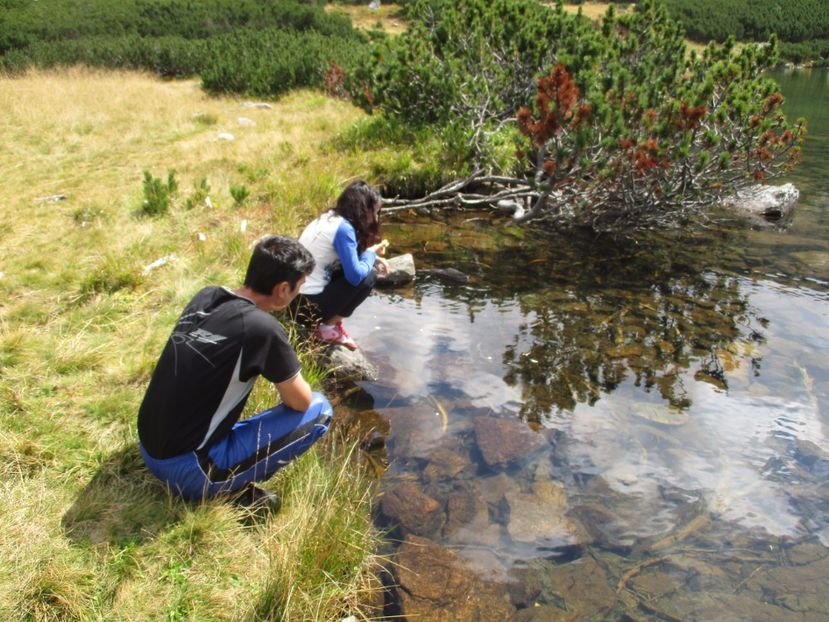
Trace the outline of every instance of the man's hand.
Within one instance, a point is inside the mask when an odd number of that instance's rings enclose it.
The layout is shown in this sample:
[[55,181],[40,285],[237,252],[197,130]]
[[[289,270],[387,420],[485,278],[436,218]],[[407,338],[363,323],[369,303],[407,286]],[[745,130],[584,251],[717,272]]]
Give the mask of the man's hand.
[[275,385],[283,403],[290,408],[304,413],[310,407],[312,399],[312,393],[309,385],[302,376],[301,372],[298,372],[293,378]]

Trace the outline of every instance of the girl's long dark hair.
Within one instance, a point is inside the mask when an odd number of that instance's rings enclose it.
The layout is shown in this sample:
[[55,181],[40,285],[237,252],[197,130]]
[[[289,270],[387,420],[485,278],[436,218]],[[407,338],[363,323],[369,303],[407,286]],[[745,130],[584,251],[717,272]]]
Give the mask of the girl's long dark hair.
[[378,190],[366,182],[359,180],[348,185],[338,198],[333,211],[350,222],[355,229],[358,245],[358,252],[362,253],[366,248],[380,241],[380,228],[379,215],[382,199]]

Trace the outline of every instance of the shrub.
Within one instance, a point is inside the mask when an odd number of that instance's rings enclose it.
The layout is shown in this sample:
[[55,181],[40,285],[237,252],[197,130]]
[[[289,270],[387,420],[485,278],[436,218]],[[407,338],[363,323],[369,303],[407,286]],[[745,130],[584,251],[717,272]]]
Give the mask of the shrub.
[[741,40],[765,41],[774,33],[783,41],[793,43],[829,38],[829,5],[823,0],[789,0],[785,3],[771,2],[752,2],[748,0],[662,0],[674,18],[682,22],[689,38],[706,42],[712,40],[723,42],[731,35]]
[[788,125],[781,110],[782,98],[775,83],[762,74],[777,60],[776,41],[735,50],[733,40],[687,59],[682,32],[663,6],[647,0],[637,3],[635,10],[618,17],[611,7],[598,30],[564,14],[560,6],[545,16],[525,0],[499,0],[488,5],[479,0],[455,3],[442,0],[421,0],[414,6],[419,21],[412,29],[413,36],[392,44],[377,56],[371,69],[378,100],[390,114],[412,124],[432,123],[451,128],[465,128],[470,141],[483,137],[489,151],[506,126],[515,120],[526,141],[519,156],[535,206],[522,218],[566,221],[600,230],[676,225],[698,218],[723,195],[757,181],[774,178],[796,162],[805,127]]
[[208,181],[207,177],[202,177],[198,182],[194,184],[191,194],[186,199],[184,204],[185,208],[189,210],[201,205],[208,205],[209,196],[211,188]]
[[[81,63],[93,66],[145,69],[166,77],[184,77],[200,74],[206,63],[211,62],[207,83],[213,91],[247,91],[267,95],[280,93],[293,86],[321,85],[319,68],[335,58],[346,66],[355,49],[361,48],[366,39],[354,30],[347,15],[326,12],[321,4],[286,0],[264,2],[253,0],[97,0],[67,3],[60,0],[40,0],[36,2],[15,2],[4,0],[10,9],[0,12],[0,69],[10,72],[20,72],[30,65],[49,66]],[[282,50],[274,47],[287,42],[289,46],[287,60],[266,62],[259,70],[263,73],[274,67],[278,76],[271,80],[252,76],[252,59],[260,56],[264,48],[279,56]],[[244,88],[236,88],[220,69],[222,53],[227,53],[245,71]],[[328,38],[337,42],[331,55],[321,42]],[[274,36],[273,31],[289,33],[294,37],[288,42],[286,35]],[[259,31],[272,33],[257,37]],[[307,60],[302,58],[303,53],[312,55]]]
[[248,188],[244,184],[240,184],[242,185],[236,186],[231,185],[229,189],[232,198],[233,198],[235,207],[239,207],[246,201],[250,194]]
[[238,31],[213,39],[208,57],[201,73],[203,87],[211,93],[238,92],[261,96],[276,96],[298,87],[322,87],[326,70],[333,59],[342,67],[353,68],[363,52],[358,40],[330,37],[311,32],[302,34],[278,29],[258,31]]
[[172,196],[176,193],[178,186],[174,171],[169,171],[166,184],[159,178],[153,177],[149,171],[145,169],[144,174],[143,186],[144,200],[142,204],[142,212],[147,215],[154,216],[164,214],[169,210],[170,200]]

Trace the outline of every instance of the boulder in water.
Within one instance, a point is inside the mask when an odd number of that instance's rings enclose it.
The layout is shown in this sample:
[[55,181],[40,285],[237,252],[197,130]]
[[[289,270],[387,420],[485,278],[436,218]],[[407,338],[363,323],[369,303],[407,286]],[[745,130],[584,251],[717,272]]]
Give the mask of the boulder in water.
[[397,552],[395,568],[403,612],[407,618],[427,622],[467,622],[471,620],[509,620],[515,609],[510,603],[504,586],[484,581],[475,574],[458,554],[427,539],[409,535]]
[[787,183],[780,186],[773,186],[761,184],[757,184],[739,191],[735,195],[724,200],[723,204],[727,207],[735,210],[759,222],[769,222],[774,223],[788,220],[791,216],[795,205],[799,198],[799,191],[792,183]]
[[531,430],[524,422],[490,417],[480,417],[475,422],[475,435],[478,447],[485,462],[491,467],[504,466],[516,460],[527,458],[535,451],[548,444],[547,439],[542,435]]
[[465,284],[469,281],[469,277],[458,269],[453,268],[443,268],[427,269],[420,271],[420,274],[437,278],[443,281],[454,284]]
[[339,381],[347,381],[376,380],[379,376],[379,369],[367,359],[361,349],[352,351],[340,345],[332,345],[327,348],[323,354],[323,363],[330,368],[334,378]]
[[413,256],[407,253],[387,259],[389,266],[389,272],[384,275],[378,275],[376,283],[377,287],[395,287],[407,284],[413,280],[415,276],[415,266]]
[[428,535],[437,532],[442,526],[445,520],[445,515],[440,504],[420,490],[415,484],[407,482],[386,491],[380,500],[380,509],[385,518],[392,523],[400,526],[406,534],[412,533],[420,535]]

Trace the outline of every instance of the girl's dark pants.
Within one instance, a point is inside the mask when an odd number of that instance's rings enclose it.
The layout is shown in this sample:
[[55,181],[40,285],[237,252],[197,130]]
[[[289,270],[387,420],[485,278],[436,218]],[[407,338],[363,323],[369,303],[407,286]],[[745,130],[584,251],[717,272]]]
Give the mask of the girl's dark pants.
[[319,294],[303,296],[313,302],[316,307],[316,312],[321,320],[326,322],[335,316],[350,317],[356,308],[369,296],[377,278],[376,270],[372,270],[360,284],[355,286],[348,282],[341,271],[336,272],[327,286]]

